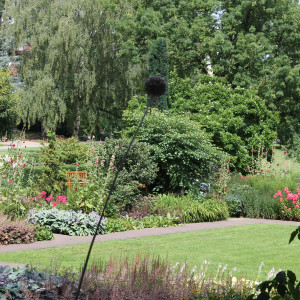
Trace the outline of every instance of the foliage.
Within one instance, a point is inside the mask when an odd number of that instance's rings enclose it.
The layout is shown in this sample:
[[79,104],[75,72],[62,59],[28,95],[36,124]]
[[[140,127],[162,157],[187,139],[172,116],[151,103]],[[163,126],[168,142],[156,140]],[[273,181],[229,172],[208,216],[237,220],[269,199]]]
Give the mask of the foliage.
[[0,295],[1,299],[9,299],[7,300],[16,299],[39,299],[39,294],[43,294],[47,290],[48,290],[47,286],[51,286],[50,290],[55,291],[66,284],[75,279],[73,274],[69,274],[65,276],[61,276],[53,274],[48,274],[43,271],[38,271],[31,269],[27,267],[23,268],[12,268],[8,266],[0,267]]
[[0,121],[1,125],[0,130],[0,137],[6,136],[10,136],[15,125],[16,119],[16,114],[15,107],[18,101],[18,97],[13,93],[13,88],[10,79],[11,76],[7,70],[0,69]]
[[35,241],[35,226],[34,226],[27,224],[24,220],[18,221],[11,221],[11,218],[4,216],[1,212],[0,217],[0,229],[1,227],[0,236],[0,245],[17,244],[27,243],[31,243]]
[[[126,58],[118,56],[118,52],[120,40],[118,34],[115,34],[115,24],[123,13],[122,5],[118,5],[118,10],[107,1],[98,1],[94,0],[84,1],[53,1],[49,2],[45,0],[34,1],[28,0],[12,2],[6,1],[3,26],[5,27],[7,40],[13,39],[14,48],[25,47],[30,39],[29,51],[23,51],[20,71],[26,87],[21,93],[22,101],[19,102],[18,111],[23,122],[29,126],[40,120],[45,129],[54,131],[59,123],[64,122],[74,136],[78,137],[82,118],[87,129],[95,129],[99,120],[107,115],[120,116],[120,109],[125,107],[130,91],[127,78],[128,66]],[[16,22],[8,22],[12,17]],[[103,28],[97,31],[96,28]]]
[[44,226],[37,225],[35,229],[35,240],[38,241],[50,240],[54,239],[54,237],[52,231],[48,228]]
[[179,217],[183,222],[188,223],[204,222],[208,222],[227,219],[229,217],[228,208],[225,202],[215,200],[207,199],[202,202],[195,200],[188,196],[175,196],[168,194],[170,195],[159,195],[156,199],[153,209],[154,212],[160,215],[165,215],[170,214]]
[[231,156],[231,164],[241,171],[246,173],[247,167],[251,161],[251,149],[256,148],[262,145],[266,150],[271,152],[273,143],[276,137],[276,133],[275,129],[277,122],[276,114],[268,110],[265,102],[262,98],[258,97],[255,91],[249,89],[233,88],[218,78],[209,76],[199,75],[193,78],[179,79],[175,73],[172,73],[170,84],[170,95],[172,111],[177,114],[184,115],[189,114],[191,119],[198,122],[212,138],[213,144],[219,147]]
[[[158,177],[155,183],[157,189],[165,191],[178,191],[189,186],[197,179],[203,180],[210,176],[211,167],[219,161],[222,155],[211,143],[207,134],[203,131],[198,123],[192,121],[187,117],[166,114],[158,111],[153,108],[151,114],[147,116],[139,132],[138,137],[139,141],[149,145],[151,155],[150,157],[159,167]],[[141,113],[129,105],[129,109],[124,113],[124,117],[127,122],[126,130],[124,128],[124,135],[131,136],[133,131],[141,117]],[[133,107],[136,104],[132,102]]]
[[[27,221],[33,224],[37,224],[48,228],[54,233],[58,233],[70,235],[84,236],[87,235],[93,235],[100,218],[99,214],[92,212],[89,214],[85,214],[80,211],[76,212],[72,210],[59,210],[55,208],[50,209],[42,209],[38,211],[34,209],[29,212],[27,216]],[[104,233],[103,220],[102,226],[100,226],[98,234]]]
[[254,293],[248,297],[247,300],[257,299],[266,300],[271,298],[280,300],[281,299],[289,299],[298,300],[300,297],[300,283],[296,280],[296,276],[293,272],[288,270],[289,271],[282,271],[278,272],[273,280],[263,281],[265,282],[260,283],[257,289],[260,292],[257,297]]
[[88,149],[88,146],[79,142],[76,138],[72,137],[65,140],[57,141],[56,144],[56,149],[59,156],[61,160],[64,164],[72,164],[84,162],[86,158],[87,153]]
[[39,186],[49,194],[62,194],[66,188],[66,172],[63,172],[62,167],[62,162],[59,151],[58,152],[55,134],[56,133],[48,132],[47,135],[49,138],[49,146],[43,147],[41,153],[40,157],[40,161],[42,165],[41,176],[39,182]]
[[106,231],[107,232],[113,232],[139,229],[159,227],[164,227],[175,226],[180,223],[179,218],[177,217],[172,217],[169,213],[166,217],[153,215],[144,217],[140,219],[135,219],[127,215],[121,217],[117,219],[108,219],[105,225]]
[[168,84],[169,74],[168,63],[167,44],[165,39],[159,38],[155,41],[154,41],[150,49],[149,60],[149,76],[158,76],[164,78],[167,83],[167,87],[166,91],[163,95],[159,97],[158,102],[158,108],[161,110],[168,109],[169,104],[168,101],[169,94],[168,91]]
[[210,41],[208,50],[215,75],[226,78],[234,86],[258,89],[259,96],[267,100],[267,105],[275,112],[279,111],[280,119],[278,130],[280,140],[285,143],[290,139],[293,131],[299,134],[299,89],[300,83],[299,70],[300,72],[298,50],[300,26],[300,7],[298,1],[291,0],[269,1],[236,1],[222,0],[218,11],[221,11],[217,33]]
[[226,220],[229,216],[228,208],[226,203],[225,202],[221,202],[214,200],[208,200],[201,203],[195,203],[184,210],[182,215],[181,216],[182,220],[186,223],[211,222],[221,220]]
[[[140,192],[138,188],[140,184],[145,185],[151,185],[156,178],[157,174],[157,163],[151,159],[151,147],[145,143],[135,142],[132,146],[122,170],[116,183],[116,187],[111,197],[111,201],[119,206],[121,210],[124,209],[130,209],[138,200]],[[127,150],[129,143],[129,139],[105,139],[107,140],[98,147],[99,160],[104,164],[104,172],[108,172],[109,169],[113,167],[118,168],[124,155]],[[110,185],[113,179],[111,176],[109,183]],[[114,166],[111,166],[112,162]]]

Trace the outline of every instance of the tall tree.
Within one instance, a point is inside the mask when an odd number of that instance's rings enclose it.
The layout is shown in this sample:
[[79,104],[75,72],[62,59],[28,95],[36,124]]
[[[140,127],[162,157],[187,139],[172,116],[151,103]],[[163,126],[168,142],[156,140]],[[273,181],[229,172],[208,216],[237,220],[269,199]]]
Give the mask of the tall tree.
[[[162,38],[158,38],[157,40],[153,42],[153,44],[150,49],[149,60],[149,75],[152,76],[157,76],[161,77],[165,79],[168,85],[169,74],[168,61],[167,46],[166,39]],[[166,92],[163,95],[159,97],[158,106],[160,110],[168,109],[168,98],[169,94],[168,91],[168,87],[167,88]]]
[[86,118],[97,119],[102,114],[115,114],[125,107],[130,94],[127,77],[128,67],[126,58],[118,58],[119,38],[115,31],[115,23],[121,13],[112,6],[108,6],[105,1],[91,0],[82,1],[78,0],[55,1],[39,0],[13,0],[7,2],[4,20],[13,19],[14,22],[6,23],[8,38],[13,37],[16,47],[30,44],[30,50],[23,54],[20,70],[26,87],[21,93],[22,99],[18,108],[22,120],[30,126],[39,120],[45,129],[53,130],[63,121],[67,118],[69,123],[73,123],[73,135],[77,137],[79,133],[82,118]]
[[0,127],[0,137],[6,136],[10,136],[12,130],[15,125],[16,117],[15,106],[18,100],[17,96],[13,92],[13,88],[10,79],[11,78],[10,73],[6,70],[0,69],[0,122],[1,126]]
[[219,24],[219,28],[211,42],[209,53],[215,74],[225,78],[236,87],[253,88],[257,89],[261,97],[267,100],[268,107],[280,113],[280,123],[277,129],[282,142],[286,143],[291,140],[293,133],[300,133],[300,54],[300,5],[298,0],[262,0],[258,1],[250,0],[233,1],[227,0],[222,0],[219,10],[221,12]]

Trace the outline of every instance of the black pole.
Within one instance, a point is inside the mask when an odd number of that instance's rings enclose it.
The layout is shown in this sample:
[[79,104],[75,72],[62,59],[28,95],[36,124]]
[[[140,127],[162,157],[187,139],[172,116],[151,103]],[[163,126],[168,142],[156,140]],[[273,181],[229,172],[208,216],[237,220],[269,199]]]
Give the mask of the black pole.
[[107,197],[98,223],[94,234],[91,242],[85,262],[80,279],[75,299],[77,300],[79,299],[80,291],[83,281],[92,249],[93,246],[104,215],[107,205],[109,201],[117,180],[118,176],[121,171],[126,160],[129,152],[135,139],[142,124],[148,112],[149,107],[151,107],[153,102],[154,102],[156,97],[152,96],[146,108],[143,116],[134,134],[125,154],[124,155],[116,173],[113,182],[111,186]]

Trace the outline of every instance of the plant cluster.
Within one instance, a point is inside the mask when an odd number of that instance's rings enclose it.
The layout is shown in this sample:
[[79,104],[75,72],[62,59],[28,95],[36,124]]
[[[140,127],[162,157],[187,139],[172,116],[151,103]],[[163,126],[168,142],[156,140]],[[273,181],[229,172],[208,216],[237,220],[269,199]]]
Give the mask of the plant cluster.
[[169,214],[168,213],[166,217],[162,216],[153,215],[144,217],[140,219],[135,219],[127,215],[121,217],[117,219],[107,219],[106,223],[105,224],[105,229],[107,233],[112,232],[117,232],[121,231],[141,229],[145,228],[164,227],[177,226],[180,222],[179,218],[177,217],[173,217]]
[[284,188],[285,196],[283,196],[281,190],[279,190],[275,193],[273,197],[276,199],[278,198],[280,203],[281,211],[281,215],[282,219],[291,220],[300,220],[299,198],[300,196],[300,188],[299,190],[298,188],[296,193],[292,193],[288,188]]
[[27,243],[31,243],[35,241],[35,226],[28,224],[23,220],[19,221],[11,221],[11,219],[1,213],[0,216],[0,245],[16,244]]
[[[32,224],[37,224],[48,228],[54,233],[58,233],[62,234],[82,236],[94,234],[95,230],[101,216],[95,212],[92,212],[88,214],[85,214],[80,211],[76,212],[72,210],[59,210],[55,208],[51,209],[42,209],[38,211],[34,209],[30,211],[27,216],[27,221]],[[103,234],[105,231],[105,221],[104,219],[102,225],[99,229],[99,234]]]
[[222,201],[207,199],[203,202],[199,202],[188,196],[175,196],[168,194],[170,195],[159,195],[156,200],[154,204],[153,211],[160,215],[165,215],[170,214],[179,217],[179,219],[185,223],[208,222],[227,219],[229,216],[228,208],[226,203]]

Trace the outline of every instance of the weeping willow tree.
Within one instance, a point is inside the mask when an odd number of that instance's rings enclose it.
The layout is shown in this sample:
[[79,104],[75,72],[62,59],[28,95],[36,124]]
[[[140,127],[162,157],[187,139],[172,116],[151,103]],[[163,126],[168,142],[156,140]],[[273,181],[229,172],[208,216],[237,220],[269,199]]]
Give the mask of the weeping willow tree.
[[130,90],[127,78],[128,66],[126,58],[118,58],[118,51],[120,39],[118,34],[115,30],[115,26],[123,6],[118,6],[119,12],[113,4],[97,0],[52,0],[12,0],[6,2],[6,10],[4,15],[5,31],[8,39],[13,40],[16,48],[27,45],[27,51],[23,51],[20,70],[25,86],[21,94],[22,101],[18,104],[18,110],[21,120],[29,126],[39,121],[44,129],[53,130],[67,118],[72,125],[73,136],[78,137],[80,126],[83,120],[96,120],[103,115],[109,114],[114,115],[126,106],[127,100],[130,96]]

